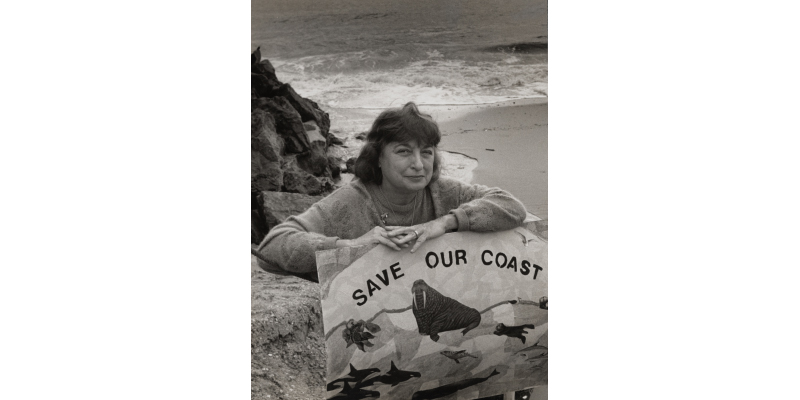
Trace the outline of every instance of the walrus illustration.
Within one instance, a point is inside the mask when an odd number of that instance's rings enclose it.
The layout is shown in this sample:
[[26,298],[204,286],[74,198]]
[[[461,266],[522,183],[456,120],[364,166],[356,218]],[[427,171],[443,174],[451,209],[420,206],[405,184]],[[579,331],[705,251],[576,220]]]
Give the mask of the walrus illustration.
[[511,337],[515,337],[521,339],[523,345],[526,341],[526,337],[522,335],[529,333],[523,329],[528,328],[533,329],[535,328],[533,324],[528,324],[517,326],[506,326],[502,323],[499,323],[495,329],[494,334],[499,336],[504,335]]
[[412,310],[418,326],[419,333],[423,335],[429,335],[433,341],[438,341],[439,337],[438,333],[464,328],[462,335],[466,333],[479,325],[481,320],[480,313],[475,309],[467,306],[455,300],[445,296],[429,286],[423,280],[419,279],[412,284]]

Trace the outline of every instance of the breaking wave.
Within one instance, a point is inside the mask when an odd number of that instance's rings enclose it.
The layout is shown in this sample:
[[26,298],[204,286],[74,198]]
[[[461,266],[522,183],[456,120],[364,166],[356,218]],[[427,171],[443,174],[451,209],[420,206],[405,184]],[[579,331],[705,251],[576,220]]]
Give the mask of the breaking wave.
[[485,48],[466,51],[446,53],[439,49],[415,49],[408,51],[393,49],[374,50],[304,57],[293,59],[275,59],[271,60],[281,81],[289,83],[300,93],[324,105],[343,108],[386,107],[412,101],[422,104],[464,104],[487,103],[523,98],[546,97],[548,73],[546,43],[543,52],[541,46],[535,46],[535,51],[512,51],[513,46],[508,51],[502,46],[495,46],[490,53]]

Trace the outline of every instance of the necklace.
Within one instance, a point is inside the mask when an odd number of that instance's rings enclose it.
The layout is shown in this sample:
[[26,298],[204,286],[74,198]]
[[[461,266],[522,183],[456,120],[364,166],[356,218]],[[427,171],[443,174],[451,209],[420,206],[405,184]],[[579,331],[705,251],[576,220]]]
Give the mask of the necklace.
[[[419,192],[416,192],[413,200],[413,204],[411,212],[411,225],[414,225],[415,216],[415,212],[417,204],[417,198]],[[397,214],[392,206],[392,204],[385,195],[382,189],[382,186],[378,186],[380,192],[383,198],[388,205],[393,215],[397,215]],[[389,214],[387,213],[383,213],[385,214],[379,215],[384,225],[387,225],[387,221]]]

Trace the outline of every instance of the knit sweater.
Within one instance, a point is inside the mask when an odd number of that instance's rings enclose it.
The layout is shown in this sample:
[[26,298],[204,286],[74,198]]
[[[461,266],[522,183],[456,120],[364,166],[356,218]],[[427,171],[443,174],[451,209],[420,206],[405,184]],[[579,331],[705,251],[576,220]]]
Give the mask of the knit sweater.
[[[316,251],[336,248],[336,240],[341,239],[357,239],[376,226],[385,226],[380,218],[382,207],[376,207],[376,199],[371,196],[378,191],[374,184],[363,182],[357,178],[313,205],[302,214],[289,217],[282,223],[272,228],[256,250],[270,262],[257,261],[263,269],[281,274],[287,273],[297,275],[316,272]],[[526,217],[526,211],[522,203],[510,194],[498,188],[490,188],[486,186],[466,184],[448,177],[441,177],[426,188],[432,201],[434,219],[450,213],[456,217],[459,231],[489,232],[506,230],[520,226]],[[424,210],[422,215],[432,215]],[[420,224],[428,221],[415,221]]]

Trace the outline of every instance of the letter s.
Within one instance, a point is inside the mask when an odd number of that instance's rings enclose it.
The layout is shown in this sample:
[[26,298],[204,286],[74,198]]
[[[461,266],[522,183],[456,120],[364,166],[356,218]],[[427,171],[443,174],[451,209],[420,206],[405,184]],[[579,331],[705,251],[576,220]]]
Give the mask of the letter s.
[[530,273],[530,262],[526,260],[523,260],[521,264],[521,269],[520,271],[522,275],[526,275]]
[[[354,291],[353,296],[352,296],[354,300],[358,300],[360,298],[364,300],[360,302],[357,302],[357,305],[360,306],[366,303],[367,299],[366,295],[364,295],[362,290],[360,289],[356,289],[358,290]],[[356,294],[360,293],[360,295]]]

